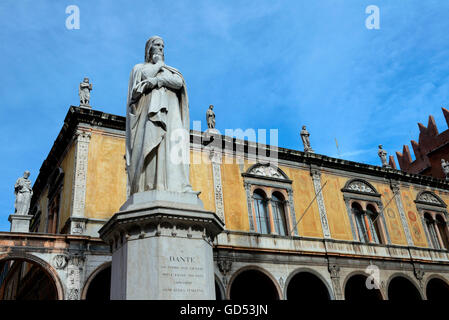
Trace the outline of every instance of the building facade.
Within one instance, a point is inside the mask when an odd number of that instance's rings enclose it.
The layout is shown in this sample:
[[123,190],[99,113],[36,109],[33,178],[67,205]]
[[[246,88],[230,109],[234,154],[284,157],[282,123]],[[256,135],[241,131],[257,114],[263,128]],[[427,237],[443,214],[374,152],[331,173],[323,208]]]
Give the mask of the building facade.
[[[366,299],[382,300],[445,299],[449,298],[449,232],[448,223],[449,183],[442,179],[328,157],[323,155],[262,145],[214,133],[191,131],[190,180],[194,190],[198,190],[205,209],[216,213],[226,227],[213,241],[213,253],[216,295],[217,299],[355,300]],[[110,284],[111,244],[99,239],[98,231],[128,198],[127,181],[125,169],[125,118],[91,109],[71,106],[61,130],[35,181],[30,212],[33,216],[29,233],[0,232],[0,299],[73,299],[108,298]],[[30,288],[40,278],[42,285]]]

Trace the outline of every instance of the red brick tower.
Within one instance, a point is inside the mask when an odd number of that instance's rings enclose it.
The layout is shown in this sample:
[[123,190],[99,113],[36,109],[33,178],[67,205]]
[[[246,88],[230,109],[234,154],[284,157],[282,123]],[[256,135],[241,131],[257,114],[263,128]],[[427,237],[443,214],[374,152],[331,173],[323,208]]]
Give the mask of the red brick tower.
[[[400,169],[410,173],[420,174],[440,178],[445,178],[441,165],[441,159],[449,160],[449,129],[439,134],[435,121],[432,115],[430,114],[427,127],[420,123],[418,123],[420,133],[418,142],[411,140],[411,142],[416,159],[412,161],[410,151],[408,146],[404,144],[402,153],[400,152],[396,152]],[[443,107],[442,110],[449,128],[449,111]],[[389,162],[392,167],[396,168],[393,156],[390,156]]]

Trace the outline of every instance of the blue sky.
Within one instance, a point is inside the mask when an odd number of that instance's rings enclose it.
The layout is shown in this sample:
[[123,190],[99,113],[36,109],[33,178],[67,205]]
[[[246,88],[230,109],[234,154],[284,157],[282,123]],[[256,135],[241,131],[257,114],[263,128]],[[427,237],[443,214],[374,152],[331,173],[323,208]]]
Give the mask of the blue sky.
[[[31,171],[30,179],[34,182],[41,166],[60,130],[69,105],[79,105],[78,84],[86,75],[94,83],[90,103],[95,109],[125,116],[126,93],[129,73],[133,65],[143,60],[145,41],[156,33],[164,38],[166,63],[179,69],[186,79],[190,103],[191,120],[201,120],[205,130],[204,115],[209,104],[214,104],[218,129],[223,132],[227,128],[279,129],[279,146],[303,150],[299,132],[302,125],[307,125],[312,146],[317,153],[378,165],[377,145],[382,143],[390,155],[419,135],[417,122],[427,123],[428,115],[433,114],[441,132],[447,129],[441,110],[449,100],[449,1],[382,1],[378,0],[316,1],[212,1],[106,1],[47,1],[3,0],[0,4],[0,98],[0,141],[2,148],[0,163],[0,230],[9,230],[8,215],[14,212],[13,182],[27,169]],[[377,5],[380,9],[380,30],[370,30],[365,27],[367,5]],[[80,10],[80,30],[68,30],[65,23],[67,16],[65,10],[68,5],[77,5]],[[339,140],[340,156],[336,150],[335,139]]]

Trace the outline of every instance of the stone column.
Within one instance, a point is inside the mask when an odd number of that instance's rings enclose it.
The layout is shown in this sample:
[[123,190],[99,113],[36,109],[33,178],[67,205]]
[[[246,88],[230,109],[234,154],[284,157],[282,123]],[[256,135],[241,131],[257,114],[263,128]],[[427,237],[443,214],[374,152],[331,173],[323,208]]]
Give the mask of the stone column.
[[311,173],[312,178],[318,206],[323,233],[324,238],[331,238],[327,216],[326,209],[324,203],[324,198],[322,194],[321,176],[321,172],[317,169],[315,168],[311,168]]
[[136,300],[179,300],[198,300],[215,299],[215,283],[214,266],[212,246],[214,237],[223,230],[224,224],[214,213],[206,210],[196,193],[182,193],[166,191],[156,190],[132,194],[120,209],[99,231],[101,238],[111,245],[112,253],[111,299]]
[[83,234],[86,229],[86,219],[84,215],[85,205],[86,185],[88,161],[88,152],[91,133],[87,131],[79,130],[76,131],[75,162],[72,197],[72,207],[70,221],[70,227],[69,234]]
[[336,264],[329,264],[328,269],[331,277],[332,285],[335,297],[335,300],[344,300],[343,294],[341,289],[340,280],[340,267]]
[[407,220],[405,216],[405,211],[401,200],[399,184],[396,182],[391,181],[390,186],[391,190],[393,191],[395,200],[400,216],[401,221],[406,237],[408,246],[414,246],[413,242],[409,229]]
[[293,195],[292,189],[287,189],[288,195],[288,200],[286,200],[287,208],[292,225],[290,227],[289,225],[288,235],[290,235],[294,236],[294,235],[298,236],[297,222],[296,217],[294,206]]
[[245,181],[244,186],[246,194],[248,210],[248,214],[249,224],[250,231],[255,231],[254,220],[253,203],[253,199],[251,193],[251,184],[246,182]]
[[67,271],[66,290],[67,288],[66,296],[66,300],[80,300],[82,287],[84,278],[84,267],[85,257],[81,255],[71,255],[69,259],[67,266]]

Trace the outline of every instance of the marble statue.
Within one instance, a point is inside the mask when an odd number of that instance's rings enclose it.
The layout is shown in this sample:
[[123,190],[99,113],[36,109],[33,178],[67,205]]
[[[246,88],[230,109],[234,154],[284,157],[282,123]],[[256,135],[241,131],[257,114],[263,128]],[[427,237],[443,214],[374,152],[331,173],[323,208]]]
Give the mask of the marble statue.
[[206,118],[207,124],[209,129],[215,129],[215,113],[213,111],[214,106],[212,105],[210,105],[209,108],[206,113]]
[[80,83],[79,88],[80,105],[83,106],[89,106],[90,100],[90,92],[92,89],[92,85],[93,84],[89,83],[89,79],[87,77],[85,78],[84,78],[83,82]]
[[314,152],[310,145],[310,141],[309,138],[310,134],[309,133],[306,129],[306,127],[304,124],[300,133],[301,137],[304,147],[304,152]]
[[15,202],[15,214],[22,215],[28,215],[31,200],[33,193],[31,183],[29,179],[30,173],[29,171],[25,171],[23,177],[18,178],[15,184],[14,191],[16,197]]
[[445,179],[449,181],[449,162],[444,160],[445,159],[441,159],[441,164],[443,171],[443,172],[445,175]]
[[181,192],[193,192],[189,180],[189,107],[185,81],[181,73],[176,69],[165,64],[164,53],[164,40],[158,36],[153,36],[146,42],[145,53],[145,61],[134,66],[131,72],[129,81],[126,118],[126,162],[130,194],[154,190]]
[[390,166],[387,162],[387,153],[382,147],[382,145],[379,145],[378,148],[378,155],[380,158],[382,163],[382,167],[389,168],[390,168]]

